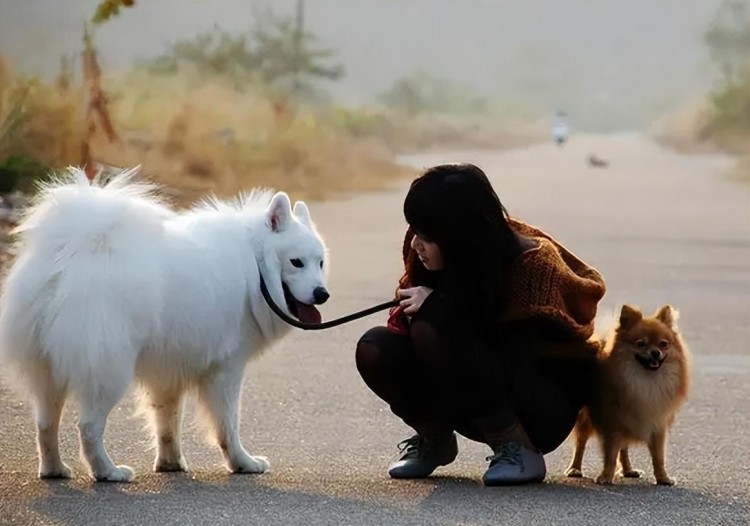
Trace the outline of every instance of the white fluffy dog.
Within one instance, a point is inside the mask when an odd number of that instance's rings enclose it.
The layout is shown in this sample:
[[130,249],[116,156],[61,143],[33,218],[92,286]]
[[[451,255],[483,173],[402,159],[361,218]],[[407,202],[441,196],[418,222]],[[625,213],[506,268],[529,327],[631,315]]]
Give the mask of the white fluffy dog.
[[146,409],[150,412],[157,448],[155,471],[181,471],[187,469],[179,443],[185,391],[195,389],[231,473],[262,473],[270,467],[265,457],[251,456],[241,445],[239,431],[239,400],[247,361],[290,330],[268,307],[260,292],[260,270],[276,303],[303,322],[321,321],[315,306],[327,300],[325,248],[303,201],[292,206],[285,192],[256,191],[232,204],[214,200],[182,214],[172,211],[154,197],[149,187],[131,182],[136,170],[125,171],[103,187],[91,186],[81,170],[71,168],[69,177],[46,186],[20,226],[19,254],[8,273],[0,301],[0,361],[30,397],[35,407],[40,478],[68,478],[72,472],[61,460],[58,447],[58,429],[65,398],[72,397],[80,409],[78,424],[81,452],[96,481],[132,481],[132,468],[114,465],[102,442],[108,416],[134,379],[142,389]]

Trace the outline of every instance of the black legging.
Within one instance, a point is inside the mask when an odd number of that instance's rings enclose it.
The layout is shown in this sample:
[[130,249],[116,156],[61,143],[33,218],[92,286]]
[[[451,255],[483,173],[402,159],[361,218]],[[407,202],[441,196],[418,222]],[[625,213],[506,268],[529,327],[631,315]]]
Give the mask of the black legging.
[[456,321],[433,293],[424,303],[410,325],[408,335],[394,334],[384,327],[375,327],[367,331],[358,342],[355,361],[362,378],[372,391],[389,404],[394,414],[422,434],[430,430],[454,430],[472,440],[491,444],[491,438],[516,424],[520,424],[536,448],[545,453],[553,451],[564,441],[573,428],[578,412],[586,401],[595,379],[595,345],[565,337],[542,321],[533,320],[504,324],[497,345],[489,345],[469,326]]

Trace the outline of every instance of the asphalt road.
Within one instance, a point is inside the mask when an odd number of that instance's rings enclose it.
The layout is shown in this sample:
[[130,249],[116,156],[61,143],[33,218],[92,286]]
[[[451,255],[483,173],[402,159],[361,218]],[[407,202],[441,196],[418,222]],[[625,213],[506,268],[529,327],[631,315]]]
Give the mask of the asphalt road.
[[[269,456],[273,470],[261,476],[229,476],[221,465],[218,450],[205,444],[195,424],[185,429],[185,452],[191,471],[186,474],[153,474],[149,436],[129,397],[112,414],[106,440],[114,460],[135,467],[137,480],[130,484],[93,484],[85,475],[77,451],[74,407],[66,409],[61,439],[64,460],[74,468],[75,478],[69,481],[38,481],[33,424],[27,403],[0,387],[0,524],[110,525],[325,524],[372,524],[709,525],[750,524],[750,242],[750,186],[723,177],[731,161],[720,157],[678,155],[637,136],[576,136],[563,148],[548,144],[515,151],[427,154],[403,158],[417,169],[443,161],[473,161],[487,170],[509,212],[552,233],[575,253],[601,270],[609,285],[601,310],[614,310],[623,302],[635,303],[650,311],[667,302],[681,309],[681,328],[694,356],[693,386],[688,402],[680,414],[669,441],[668,467],[678,486],[654,487],[647,453],[644,447],[635,449],[633,459],[649,476],[604,488],[591,482],[600,465],[599,452],[592,446],[584,464],[586,479],[569,481],[562,475],[572,447],[568,442],[547,457],[548,477],[542,485],[485,489],[480,482],[489,449],[460,437],[458,461],[422,481],[393,481],[385,474],[398,442],[410,433],[364,385],[354,369],[353,350],[359,335],[370,326],[385,322],[383,313],[324,332],[294,331],[285,341],[250,364],[243,400],[242,437],[251,453]],[[312,214],[332,250],[331,299],[322,310],[327,319],[389,299],[400,271],[399,251],[404,225],[400,209],[406,182],[391,190],[310,204]],[[590,169],[584,160],[590,152],[610,160],[607,169]],[[187,423],[191,425],[193,412],[190,404]]]

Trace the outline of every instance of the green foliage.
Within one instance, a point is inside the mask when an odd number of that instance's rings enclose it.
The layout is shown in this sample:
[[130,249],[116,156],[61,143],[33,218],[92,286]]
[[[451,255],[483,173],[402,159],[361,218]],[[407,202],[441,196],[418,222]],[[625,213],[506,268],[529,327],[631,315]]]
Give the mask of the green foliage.
[[245,82],[259,66],[260,62],[256,52],[252,51],[246,37],[241,35],[235,36],[214,27],[212,31],[201,33],[192,38],[180,40],[170,45],[169,50],[147,64],[149,70],[156,72],[176,73],[182,65],[188,65],[196,69],[200,76],[223,76],[239,82]]
[[27,193],[33,192],[37,181],[44,179],[48,176],[48,167],[33,159],[21,156],[10,156],[0,161],[0,194],[8,193],[19,191]]
[[332,117],[333,123],[339,128],[344,130],[354,137],[362,137],[373,136],[382,132],[387,128],[389,123],[383,115],[364,110],[351,109],[342,107],[336,107],[333,112]]
[[750,133],[750,76],[743,82],[729,85],[712,97],[713,104],[715,109],[715,115],[713,121],[713,125],[716,129]]
[[704,36],[711,57],[722,73],[726,82],[731,83],[747,76],[750,72],[750,0],[724,0],[715,15],[712,23]]
[[713,113],[705,131],[706,135],[734,150],[736,141],[747,142],[747,137],[750,133],[750,0],[725,0],[721,5],[705,35],[705,40],[712,59],[722,73],[722,84],[712,95]]
[[91,21],[95,24],[99,24],[107,21],[113,17],[118,16],[122,7],[132,7],[136,0],[102,0],[97,6],[97,7]]
[[422,113],[436,113],[475,115],[488,111],[488,102],[474,93],[471,87],[446,79],[438,78],[423,72],[418,72],[397,80],[388,90],[379,95],[379,100],[388,106],[405,112],[411,115]]

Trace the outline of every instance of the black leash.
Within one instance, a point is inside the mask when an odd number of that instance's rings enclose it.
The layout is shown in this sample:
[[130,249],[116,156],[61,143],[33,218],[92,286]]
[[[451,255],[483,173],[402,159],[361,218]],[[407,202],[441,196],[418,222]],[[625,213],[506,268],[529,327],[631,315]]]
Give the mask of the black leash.
[[265,300],[274,313],[284,321],[290,325],[305,330],[321,330],[326,329],[364,317],[373,313],[399,305],[400,300],[396,299],[383,303],[374,306],[339,318],[318,324],[312,324],[304,323],[286,314],[272,299],[261,273],[260,276],[260,285],[262,294]]

